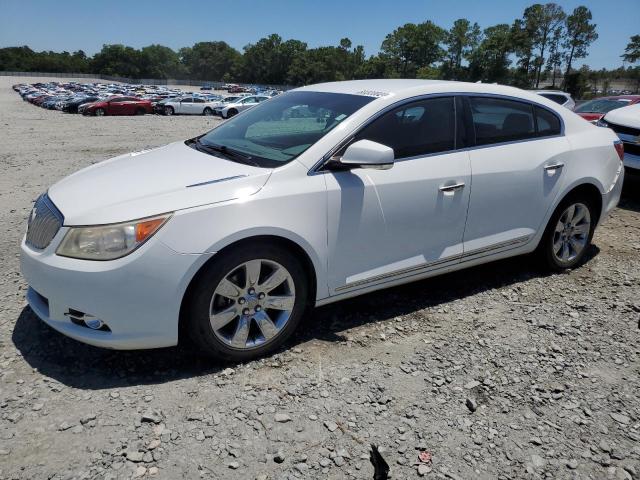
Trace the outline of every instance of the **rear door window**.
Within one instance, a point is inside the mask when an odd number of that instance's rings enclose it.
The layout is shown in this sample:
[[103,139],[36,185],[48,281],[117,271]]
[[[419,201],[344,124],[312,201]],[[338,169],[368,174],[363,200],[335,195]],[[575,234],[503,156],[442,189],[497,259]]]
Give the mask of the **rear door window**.
[[528,103],[489,97],[471,97],[469,99],[476,140],[476,145],[483,145],[528,139],[536,137],[535,125],[532,105]]

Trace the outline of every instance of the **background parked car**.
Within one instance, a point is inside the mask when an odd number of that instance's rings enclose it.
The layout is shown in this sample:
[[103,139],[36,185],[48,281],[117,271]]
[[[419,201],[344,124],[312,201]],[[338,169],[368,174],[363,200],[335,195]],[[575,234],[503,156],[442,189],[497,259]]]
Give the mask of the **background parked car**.
[[267,100],[271,97],[265,96],[247,96],[237,100],[233,102],[228,103],[220,107],[217,107],[216,112],[218,114],[224,118],[229,118],[244,110],[248,109],[255,106],[263,101]]
[[601,119],[610,111],[627,106],[635,104],[640,102],[640,95],[623,95],[621,96],[613,96],[598,98],[584,103],[575,108],[574,111],[579,115],[592,123],[596,123]]
[[165,115],[181,114],[194,115],[214,115],[214,108],[217,104],[217,101],[209,101],[203,97],[199,96],[186,96],[178,99],[174,99],[168,100],[163,103],[162,112]]
[[80,106],[86,103],[92,103],[98,101],[100,97],[94,96],[81,96],[79,97],[75,97],[64,103],[62,107],[62,111],[69,113],[77,113]]
[[109,99],[95,102],[88,104],[82,112],[85,115],[93,115],[97,116],[112,115],[143,115],[146,113],[152,113],[153,109],[150,101],[132,97],[113,97]]
[[609,112],[596,125],[609,128],[615,132],[623,143],[624,153],[624,164],[626,168],[633,169],[636,173],[640,173],[640,102],[636,104],[616,109]]
[[576,104],[570,94],[559,90],[539,90],[533,92],[555,102],[569,109],[569,110],[573,110]]

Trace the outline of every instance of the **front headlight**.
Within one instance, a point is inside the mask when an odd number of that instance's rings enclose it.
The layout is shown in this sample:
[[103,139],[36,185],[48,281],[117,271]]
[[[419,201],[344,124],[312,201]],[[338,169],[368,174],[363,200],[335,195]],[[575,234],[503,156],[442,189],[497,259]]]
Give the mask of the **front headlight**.
[[609,126],[608,122],[601,118],[594,124],[597,126],[601,127],[608,128]]
[[89,260],[111,260],[123,257],[134,251],[157,232],[166,222],[172,214],[167,214],[160,216],[142,219],[124,223],[107,225],[78,227],[71,227],[62,241],[56,252],[60,256]]

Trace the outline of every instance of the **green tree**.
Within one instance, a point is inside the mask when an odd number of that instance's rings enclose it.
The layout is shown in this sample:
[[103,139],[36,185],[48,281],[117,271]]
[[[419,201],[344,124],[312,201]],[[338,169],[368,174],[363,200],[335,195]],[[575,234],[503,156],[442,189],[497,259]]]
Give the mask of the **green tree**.
[[566,87],[566,91],[571,94],[575,98],[582,98],[584,94],[587,89],[587,80],[589,76],[589,69],[585,66],[576,72],[572,72],[566,77],[565,81]]
[[254,44],[250,44],[244,47],[244,51],[242,67],[242,79],[247,82],[273,84],[285,84],[288,72],[294,60],[306,51],[307,46],[306,43],[296,40],[290,40],[284,41],[278,34],[272,34],[267,37],[261,39]]
[[635,35],[630,38],[630,42],[626,46],[624,54],[622,55],[623,61],[630,63],[634,63],[640,59],[640,35]]
[[346,80],[357,78],[369,78],[364,69],[366,62],[364,56],[364,49],[361,45],[353,48],[350,39],[342,38],[338,47],[331,46],[305,50],[297,55],[291,63],[286,79],[290,84],[301,85],[318,82]]
[[566,30],[566,34],[563,45],[566,50],[565,56],[566,58],[566,65],[565,76],[569,74],[571,71],[573,61],[578,58],[583,58],[587,56],[587,49],[598,37],[596,30],[596,24],[591,23],[592,18],[592,14],[590,10],[582,5],[573,10],[572,14],[567,17],[565,25]]
[[161,45],[154,44],[149,46],[143,47],[140,51],[140,73],[142,77],[149,78],[158,78],[162,79],[171,78],[178,78],[184,75],[184,68],[177,53],[171,49]]
[[561,66],[563,57],[561,49],[561,44],[564,33],[564,29],[562,25],[559,25],[552,33],[549,42],[549,55],[548,55],[545,69],[545,73],[551,73],[552,79],[552,87],[555,88],[556,84],[556,76]]
[[550,43],[556,30],[561,27],[565,20],[566,15],[561,7],[554,3],[548,3],[546,4],[535,4],[525,9],[523,17],[524,21],[527,26],[527,32],[531,34],[531,44],[533,51],[537,53],[534,59],[535,73],[535,88],[539,88],[542,70],[546,62],[546,57]]
[[509,68],[511,63],[509,56],[514,50],[511,27],[507,24],[499,24],[485,29],[483,38],[480,44],[470,55],[470,63],[469,67],[471,80],[476,81],[504,83],[508,83],[510,72]]
[[459,19],[454,22],[452,27],[446,34],[444,38],[444,43],[446,47],[446,58],[444,66],[445,74],[445,78],[455,79],[457,80],[463,78],[462,59],[468,59],[471,54],[477,47],[481,38],[481,30],[477,23],[472,24],[468,19]]
[[446,31],[429,20],[420,24],[407,23],[386,36],[381,46],[381,52],[388,56],[397,71],[402,77],[415,76],[418,68],[429,66],[436,62],[441,61],[444,55],[444,51],[441,45],[445,38]]
[[201,42],[197,43],[192,47],[182,48],[179,52],[179,56],[182,64],[192,79],[209,80],[220,80],[224,77],[226,73],[231,72],[236,68],[241,59],[241,54],[226,43],[222,41],[214,41],[212,42]]
[[94,56],[90,63],[92,72],[96,73],[133,78],[139,78],[140,74],[140,52],[132,47],[125,46],[121,44],[113,44],[109,45],[103,45],[102,50]]
[[514,20],[510,33],[510,38],[513,50],[518,59],[514,79],[514,83],[519,86],[525,87],[529,87],[532,81],[532,77],[535,73],[533,57],[534,57],[534,44],[533,39],[536,26],[532,20],[528,18]]

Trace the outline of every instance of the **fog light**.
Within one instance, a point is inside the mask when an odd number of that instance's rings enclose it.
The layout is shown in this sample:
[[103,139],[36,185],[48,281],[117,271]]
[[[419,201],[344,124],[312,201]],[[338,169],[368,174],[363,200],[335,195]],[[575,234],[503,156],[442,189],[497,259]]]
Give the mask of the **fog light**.
[[86,326],[92,329],[97,330],[101,329],[104,325],[103,321],[93,316],[86,314],[83,319],[84,322]]

